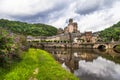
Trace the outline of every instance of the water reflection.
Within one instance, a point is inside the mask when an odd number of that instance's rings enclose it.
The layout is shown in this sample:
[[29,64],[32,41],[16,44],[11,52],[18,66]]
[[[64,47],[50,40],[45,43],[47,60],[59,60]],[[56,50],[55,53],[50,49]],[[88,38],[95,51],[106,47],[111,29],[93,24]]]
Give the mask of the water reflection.
[[79,61],[79,69],[74,71],[74,74],[79,77],[82,79],[80,80],[89,80],[87,79],[92,80],[120,80],[120,65],[114,63],[114,62],[104,59],[106,58],[99,57],[96,59],[92,61],[94,62],[87,62],[84,60]]
[[49,49],[44,49],[46,50],[52,54],[54,58],[62,64],[62,68],[63,67],[67,70],[73,73],[82,80],[120,80],[120,65],[115,63],[115,62],[109,60],[107,59],[111,59],[111,60],[117,57],[118,57],[119,59],[120,55],[112,50],[110,50],[102,51],[102,52],[96,49],[69,49],[65,50],[67,49],[59,49],[47,48]]

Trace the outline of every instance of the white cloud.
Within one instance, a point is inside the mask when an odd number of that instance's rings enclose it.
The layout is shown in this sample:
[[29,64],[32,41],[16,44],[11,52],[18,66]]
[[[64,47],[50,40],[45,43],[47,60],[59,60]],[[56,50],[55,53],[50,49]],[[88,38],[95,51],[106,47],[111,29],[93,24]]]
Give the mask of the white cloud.
[[[67,24],[67,22],[66,22],[69,18],[73,18],[78,15],[78,13],[77,15],[74,11],[76,4],[74,1],[71,5],[68,5],[68,7],[57,13],[53,13],[55,14],[51,13],[53,17],[54,19],[51,19],[49,22],[49,24],[51,24],[58,27],[58,28],[62,28],[60,27],[64,28]],[[59,18],[54,18],[56,14],[57,15],[58,14],[61,15]]]
[[53,0],[52,1],[46,0],[4,0],[0,2],[0,11],[5,14],[9,14],[8,13],[11,15],[33,15],[39,12],[41,12],[51,9],[55,6],[55,4],[60,2],[61,1]]
[[118,0],[81,0],[66,0],[68,1],[62,0],[25,0],[1,0],[0,3],[0,18],[5,18],[15,20],[17,20],[29,22],[41,22],[53,25],[59,28],[62,27],[63,29],[66,25],[66,20],[70,19],[68,18],[73,18],[77,23],[78,21],[79,29],[82,32],[91,30],[93,31],[97,31],[102,30],[110,26],[119,21],[120,21],[120,13],[119,9],[120,1]]
[[120,13],[119,8],[120,2],[118,3],[116,3],[110,8],[97,11],[95,11],[95,12],[90,14],[84,15],[83,16],[79,22],[81,23],[79,23],[82,28],[81,29],[82,31],[89,30],[97,31],[102,30],[108,27],[109,27],[114,24],[118,22],[119,20],[120,22],[120,14],[119,16]]

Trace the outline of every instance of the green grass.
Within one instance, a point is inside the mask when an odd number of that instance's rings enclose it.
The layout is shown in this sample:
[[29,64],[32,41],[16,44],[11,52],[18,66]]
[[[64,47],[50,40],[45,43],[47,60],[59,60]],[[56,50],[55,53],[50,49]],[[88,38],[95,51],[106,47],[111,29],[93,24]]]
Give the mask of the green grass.
[[[5,71],[5,70],[0,68],[0,71],[2,71],[5,73],[6,74],[4,74],[0,75],[0,79],[1,78],[0,80],[34,80],[34,79],[41,80],[78,80],[74,75],[70,73],[63,69],[59,63],[54,60],[50,54],[45,51],[38,49],[29,49],[29,50],[27,53],[26,51],[24,55],[22,55],[23,59],[22,61],[16,64],[14,68],[13,68],[9,71]],[[1,72],[0,73],[1,74]]]

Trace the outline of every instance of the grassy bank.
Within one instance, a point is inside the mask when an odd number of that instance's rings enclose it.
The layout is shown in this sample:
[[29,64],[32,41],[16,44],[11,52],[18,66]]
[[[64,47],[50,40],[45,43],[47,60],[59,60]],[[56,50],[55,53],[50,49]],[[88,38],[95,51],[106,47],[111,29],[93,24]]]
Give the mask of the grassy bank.
[[[25,53],[22,57],[23,58],[21,62],[17,64],[16,65],[14,68],[10,68],[12,69],[8,72],[7,73],[7,74],[0,75],[0,78],[2,78],[2,80],[4,79],[5,80],[78,80],[77,78],[73,76],[74,75],[70,73],[63,69],[60,64],[55,61],[51,56],[50,54],[42,50],[36,49],[29,49],[29,51]],[[2,71],[7,72],[5,71],[0,69],[0,71]]]

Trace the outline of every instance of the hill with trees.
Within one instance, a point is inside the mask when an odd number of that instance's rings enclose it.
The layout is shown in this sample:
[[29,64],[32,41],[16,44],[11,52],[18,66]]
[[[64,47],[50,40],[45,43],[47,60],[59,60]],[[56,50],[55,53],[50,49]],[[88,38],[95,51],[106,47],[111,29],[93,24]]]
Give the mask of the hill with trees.
[[115,24],[112,26],[108,28],[107,28],[104,30],[100,32],[100,37],[103,39],[101,40],[108,42],[106,41],[111,41],[113,38],[116,42],[117,41],[120,39],[120,21],[116,24]]
[[12,32],[19,34],[25,35],[38,36],[50,36],[58,34],[57,33],[57,28],[54,27],[49,25],[43,24],[37,23],[39,24],[31,24],[23,22],[15,21],[11,21],[3,19],[0,19],[0,27],[4,28]]

